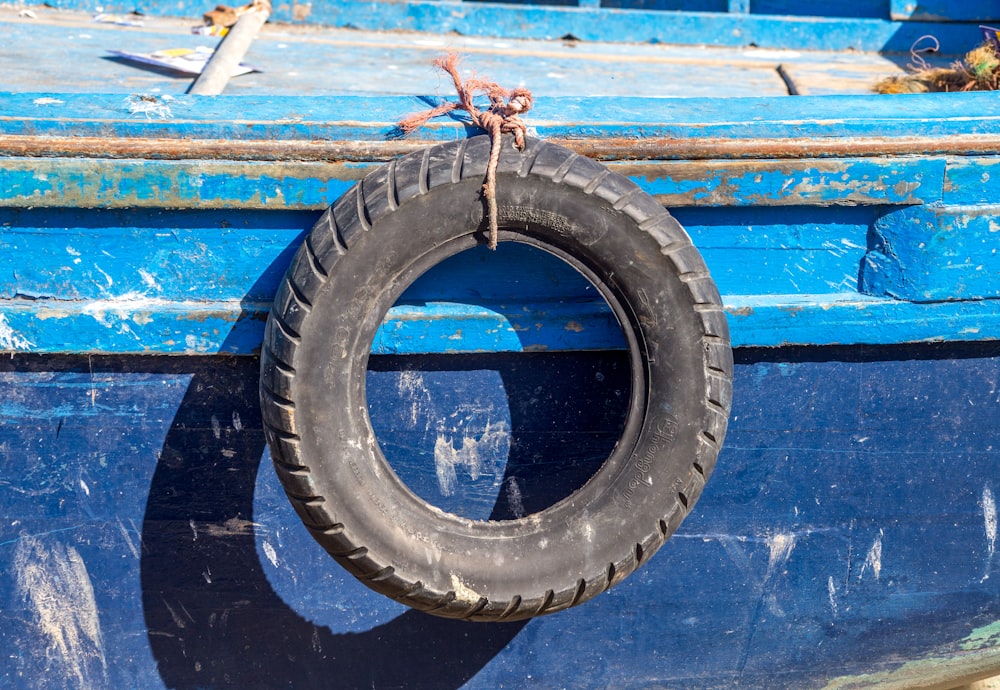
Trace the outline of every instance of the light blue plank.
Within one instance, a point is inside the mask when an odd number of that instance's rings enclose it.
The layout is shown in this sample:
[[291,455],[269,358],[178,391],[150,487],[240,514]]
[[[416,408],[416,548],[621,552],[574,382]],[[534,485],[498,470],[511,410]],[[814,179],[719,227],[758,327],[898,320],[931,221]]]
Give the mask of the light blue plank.
[[[887,204],[909,204],[932,203],[941,200],[945,169],[945,159],[881,158],[811,159],[788,161],[720,161],[689,163],[673,162],[654,162],[610,164],[611,168],[629,177],[668,207],[687,206],[765,206]],[[984,165],[980,173],[1000,175],[1000,168]]]
[[[353,94],[384,95],[417,95],[447,93],[451,86],[431,64],[443,52],[451,49],[464,55],[464,68],[483,76],[493,75],[505,85],[528,84],[536,97],[588,95],[610,97],[634,95],[636,83],[643,83],[642,94],[649,97],[715,97],[788,95],[772,57],[756,57],[749,51],[730,48],[697,49],[658,45],[588,44],[584,47],[571,42],[444,36],[398,32],[384,33],[269,23],[254,40],[244,60],[260,70],[231,80],[225,88],[229,95],[302,96]],[[110,48],[142,53],[169,48],[214,47],[219,39],[190,34],[196,20],[144,16],[142,28],[129,28],[93,22],[92,15],[37,8],[37,19],[27,21],[0,6],[0,35],[5,35],[5,49],[0,52],[0,91],[37,91],[39,70],[47,73],[46,89],[64,92],[177,95],[184,94],[194,77],[147,67],[109,55]],[[882,58],[858,56],[853,59],[886,64]],[[721,68],[730,76],[724,83],[715,78]]]
[[197,309],[199,304],[220,301],[271,301],[278,282],[306,230],[315,222],[316,213],[205,212],[41,210],[9,212],[0,209],[0,264],[10,268],[0,287],[0,297],[71,302],[118,300],[150,300],[165,307]]
[[932,302],[944,300],[995,299],[1000,297],[1000,220],[1000,205],[962,207],[914,207],[894,211],[879,218],[874,227],[874,242],[865,259],[862,271],[862,288],[866,293],[919,302]]
[[724,295],[734,346],[752,345],[773,346],[800,344],[877,344],[917,342],[1000,340],[1000,300],[995,300],[918,304],[888,299],[867,298],[856,293],[824,295],[752,296]]
[[1000,196],[1000,175],[994,166],[1000,159],[984,156],[972,156],[968,157],[948,159],[942,200],[944,204],[958,206],[996,203]]
[[[403,30],[445,34],[453,32],[461,35],[553,39],[569,35],[585,41],[654,42],[693,45],[724,45],[816,50],[908,51],[913,42],[922,35],[934,32],[949,53],[959,53],[976,44],[981,38],[975,25],[904,22],[870,19],[793,17],[707,12],[671,12],[479,3],[425,2],[368,2],[361,0],[318,0],[307,5],[292,4],[276,5],[271,19],[278,21],[299,21],[340,27],[351,26],[366,30]],[[205,11],[204,5],[190,0],[154,1],[112,0],[101,4],[106,11],[198,17]],[[84,0],[54,0],[53,6],[71,9],[93,9]]]
[[[259,350],[268,304],[210,303],[198,311],[161,308],[147,302],[62,305],[40,305],[35,302],[0,300],[0,352],[76,353],[201,354],[220,352],[251,354]],[[983,341],[1000,339],[1000,300],[989,300],[919,304],[848,293],[821,295],[724,295],[734,345],[743,346],[894,344],[898,343],[948,341]],[[379,353],[412,354],[431,352],[578,350],[590,350],[596,342],[608,347],[616,340],[608,321],[599,313],[575,313],[569,323],[546,319],[541,328],[530,330],[531,340],[521,341],[520,325],[483,310],[470,313],[468,308],[457,306],[423,312],[424,323],[410,310],[404,322],[390,319],[376,338]],[[455,339],[455,311],[465,312],[461,340]],[[610,330],[598,331],[603,322]]]
[[[803,140],[834,141],[851,138],[879,137],[896,138],[917,137],[943,138],[965,136],[996,137],[1000,132],[1000,103],[992,93],[924,94],[913,96],[843,96],[728,99],[721,108],[717,99],[679,99],[619,98],[612,102],[602,99],[556,97],[540,101],[526,120],[543,138],[572,139],[610,138],[640,141],[657,141],[662,150],[658,158],[670,158],[670,146],[686,140],[723,139],[727,141],[768,140]],[[406,114],[428,108],[428,102],[414,97],[296,97],[270,98],[250,96],[176,97],[156,102],[164,108],[162,116],[135,110],[136,101],[119,95],[81,94],[0,94],[0,134],[25,136],[132,137],[250,141],[298,141],[385,142],[393,136],[395,123]],[[424,127],[415,140],[448,140],[468,136],[465,125],[444,118]]]
[[[291,257],[318,214],[241,211],[178,212],[35,209],[0,214],[0,263],[11,265],[11,279],[0,286],[0,298],[25,300],[58,311],[102,310],[97,304],[120,303],[127,312],[144,312],[144,302],[153,311],[191,312],[193,320],[209,303],[228,302],[224,310],[237,312],[239,303],[270,303]],[[856,290],[858,269],[866,253],[867,236],[876,211],[868,207],[675,209],[723,292],[764,294],[821,293]],[[421,277],[404,295],[404,302],[469,302],[486,306],[527,304],[528,313],[549,313],[554,302],[592,300],[597,293],[567,265],[540,252],[527,253],[525,245],[509,244],[496,252],[478,251],[457,256]],[[556,326],[560,331],[571,318]]]
[[[0,207],[157,208],[206,210],[239,208],[250,210],[323,210],[378,164],[266,161],[234,161],[94,160],[74,158],[9,158],[0,171]],[[708,206],[799,206],[936,203],[942,199],[946,164],[944,159],[892,158],[768,161],[679,161],[609,162],[610,169],[627,176],[667,207]],[[957,171],[951,185],[954,194],[987,194],[982,184],[967,184],[993,175],[1000,180],[1000,159],[989,158],[975,164],[978,180],[965,179],[973,173]]]

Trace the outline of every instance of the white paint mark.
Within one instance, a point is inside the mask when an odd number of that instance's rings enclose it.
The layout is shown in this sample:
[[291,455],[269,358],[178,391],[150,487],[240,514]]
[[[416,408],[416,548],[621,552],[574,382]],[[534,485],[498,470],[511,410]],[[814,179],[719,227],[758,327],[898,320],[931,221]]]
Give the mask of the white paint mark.
[[32,101],[34,105],[38,106],[45,105],[60,105],[65,103],[65,101],[56,98],[46,97],[40,97],[42,98],[37,98]]
[[879,534],[874,541],[867,554],[864,562],[858,575],[858,581],[862,580],[865,572],[870,567],[877,581],[879,579],[882,565],[882,556],[883,530],[879,529]]
[[277,554],[274,548],[267,540],[262,541],[262,548],[268,560],[272,565],[273,567],[277,568],[279,563]]
[[89,487],[85,481],[81,478],[79,481],[79,484],[81,488],[84,492],[86,496],[90,497],[90,491]]
[[237,432],[242,431],[243,427],[241,419],[238,411],[234,411],[232,417],[232,426]]
[[795,545],[795,535],[792,533],[778,533],[768,538],[769,554],[769,558],[767,571],[769,576],[778,567],[783,565],[788,560]]
[[836,594],[837,592],[833,577],[830,576],[827,583],[828,597],[829,602],[833,615],[837,616],[837,609]]
[[397,387],[399,397],[404,400],[408,400],[410,404],[410,422],[413,427],[417,426],[424,402],[428,400],[429,396],[422,374],[412,371],[402,371],[399,376]]
[[221,437],[221,425],[217,417],[213,414],[211,417],[211,425],[214,437],[218,441]]
[[140,268],[139,267],[138,272],[143,282],[148,288],[156,290],[160,290],[160,287],[156,281],[154,276],[150,273],[144,269]]
[[209,567],[206,567],[206,570],[202,574],[207,584],[212,584],[212,577],[211,572]]
[[456,601],[469,604],[477,604],[482,597],[459,578],[458,574],[452,573],[451,578],[452,589],[455,594]]
[[68,253],[73,256],[77,257],[81,256],[81,252],[77,250],[71,246],[67,246],[66,249],[67,253]]
[[131,95],[125,99],[124,103],[126,109],[130,115],[135,115],[140,114],[145,115],[147,120],[154,119],[168,119],[172,118],[172,113],[169,106],[161,101],[166,101],[166,98],[159,98],[155,96]]
[[98,272],[104,277],[108,287],[113,287],[113,280],[110,275],[99,266],[95,262],[94,269]]
[[479,438],[467,436],[461,440],[461,444],[457,449],[452,440],[439,433],[435,441],[434,456],[439,489],[444,496],[451,496],[454,492],[457,481],[457,468],[462,467],[473,480],[477,480],[483,472],[483,459],[497,457],[502,450],[501,446],[509,442],[509,433],[505,422],[487,423],[482,434]]
[[986,569],[983,577],[981,581],[988,579],[992,568],[992,562],[995,554],[998,526],[997,509],[995,500],[992,492],[988,486],[983,489],[982,502],[985,529],[987,540],[987,556]]
[[33,347],[34,343],[25,338],[13,330],[7,322],[4,314],[0,313],[0,351],[26,351]]
[[30,607],[36,619],[38,629],[47,640],[48,673],[61,675],[61,682],[52,677],[53,685],[89,688],[107,686],[107,663],[102,634],[92,582],[81,555],[72,547],[56,542],[49,544],[30,536],[22,536],[18,543],[14,559],[14,570],[18,594]]
[[189,525],[192,532],[193,538],[192,536],[192,541],[197,541],[198,533],[195,521],[192,519],[189,520]]

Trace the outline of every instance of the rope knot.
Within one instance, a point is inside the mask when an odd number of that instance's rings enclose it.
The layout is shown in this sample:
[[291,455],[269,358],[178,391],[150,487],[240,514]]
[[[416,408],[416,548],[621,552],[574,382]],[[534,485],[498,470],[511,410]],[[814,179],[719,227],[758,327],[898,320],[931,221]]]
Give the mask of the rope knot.
[[[430,119],[447,114],[457,109],[466,110],[475,125],[485,130],[491,136],[491,150],[483,186],[483,193],[488,205],[489,248],[496,250],[498,238],[498,214],[496,200],[496,171],[501,151],[502,133],[513,134],[517,148],[524,150],[527,125],[519,117],[529,111],[533,104],[533,97],[528,89],[521,87],[510,90],[503,88],[495,82],[473,76],[463,82],[458,72],[459,55],[450,53],[435,60],[434,65],[451,76],[459,99],[457,103],[447,102],[424,112],[411,114],[398,123],[398,127],[406,135],[426,124]],[[482,111],[472,102],[477,95],[486,95],[491,105]]]

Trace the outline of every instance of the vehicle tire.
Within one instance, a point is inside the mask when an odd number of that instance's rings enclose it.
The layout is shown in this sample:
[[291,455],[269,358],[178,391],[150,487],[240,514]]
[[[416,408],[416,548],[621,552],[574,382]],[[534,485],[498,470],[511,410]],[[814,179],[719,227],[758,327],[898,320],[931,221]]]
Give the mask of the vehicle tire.
[[439,616],[482,621],[510,621],[551,613],[583,602],[623,580],[662,545],[692,507],[713,468],[725,434],[731,402],[732,353],[719,295],[702,259],[683,229],[658,203],[629,180],[563,147],[530,138],[521,152],[505,137],[496,180],[500,241],[524,242],[566,260],[599,289],[618,319],[628,345],[632,390],[622,437],[596,474],[570,496],[538,513],[509,521],[476,521],[443,512],[420,499],[397,478],[379,448],[368,415],[365,385],[370,346],[387,310],[417,277],[447,257],[486,242],[486,224],[481,189],[490,148],[489,137],[480,136],[431,147],[396,160],[368,175],[326,211],[301,245],[277,293],[261,353],[261,397],[266,433],[276,470],[294,507],[317,541],[340,563],[369,587],[405,604]]

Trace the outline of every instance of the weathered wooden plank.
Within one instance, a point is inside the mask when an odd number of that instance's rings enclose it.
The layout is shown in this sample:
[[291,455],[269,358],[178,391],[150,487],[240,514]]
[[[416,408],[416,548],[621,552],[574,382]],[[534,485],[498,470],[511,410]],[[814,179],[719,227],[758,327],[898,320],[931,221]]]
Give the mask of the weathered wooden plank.
[[[249,210],[324,210],[375,166],[363,164],[308,162],[113,160],[65,158],[7,158],[0,173],[0,205],[9,207],[223,209],[236,207]],[[940,202],[946,161],[908,158],[856,158],[835,160],[733,161],[690,162],[656,161],[608,164],[613,170],[632,179],[668,207],[701,206],[911,204]],[[978,163],[980,174],[1000,176],[1000,158]]]
[[945,167],[944,159],[884,158],[873,159],[850,158],[832,160],[670,162],[610,163],[612,169],[629,177],[668,207],[708,206],[800,206],[933,203],[941,199]]
[[961,207],[934,206],[905,208],[887,213],[878,219],[873,227],[874,241],[865,258],[862,273],[862,290],[869,294],[882,295],[918,302],[967,299],[994,299],[1000,297],[1000,256],[997,251],[1000,244],[1000,206],[981,205]]
[[[916,39],[928,33],[936,34],[948,52],[962,52],[981,40],[975,24],[918,22],[897,22],[875,19],[776,16],[709,12],[669,12],[518,4],[515,11],[501,4],[432,2],[364,2],[360,0],[339,0],[335,2],[295,3],[275,6],[274,21],[301,21],[323,25],[381,31],[421,31],[445,34],[451,32],[463,35],[542,39],[556,39],[569,35],[584,41],[655,42],[685,45],[699,44],[815,50],[843,50],[907,52]],[[205,11],[195,0],[172,0],[167,4],[155,1],[113,0],[103,5],[106,11],[198,17]],[[79,0],[57,0],[53,6],[70,9],[91,9]]]
[[[28,301],[0,300],[0,351],[48,353],[197,354],[217,353],[252,354],[260,348],[269,304],[211,303],[181,310],[172,305],[158,308],[147,301],[56,304],[41,305]],[[1000,300],[917,303],[870,297],[854,293],[774,295],[724,295],[733,342],[739,346],[882,344],[945,341],[984,341],[1000,339]],[[561,309],[557,303],[526,305],[536,318],[506,316],[504,310],[447,303],[420,310],[402,309],[389,315],[375,339],[375,353],[398,354],[567,350],[590,350],[596,346],[613,347],[619,343],[620,333],[602,305],[575,305],[573,310]]]
[[[140,311],[144,302],[155,309],[195,310],[210,302],[268,303],[305,232],[314,224],[319,212],[267,213],[256,211],[165,212],[158,210],[71,211],[36,209],[0,213],[0,260],[11,266],[13,280],[0,289],[0,298],[34,301],[41,308],[51,299],[58,309],[89,300],[130,302]],[[748,284],[761,293],[825,292],[857,289],[857,271],[866,251],[868,230],[876,211],[867,207],[779,208],[678,208],[673,210],[701,250],[723,292],[742,294]],[[500,305],[508,300],[588,299],[579,275],[557,260],[519,245],[507,245],[500,252],[471,252],[434,269],[407,291],[407,299],[429,301],[486,300]]]
[[[751,51],[723,47],[712,51],[661,45],[586,44],[558,40],[548,41],[502,40],[394,32],[388,33],[274,24],[265,26],[243,61],[261,70],[233,79],[225,89],[228,94],[282,96],[361,94],[447,94],[449,85],[432,66],[433,60],[447,50],[459,51],[465,57],[465,74],[495,75],[504,85],[528,84],[536,97],[586,95],[608,97],[635,95],[635,83],[644,83],[642,94],[649,97],[736,96],[788,95],[775,69],[774,57],[757,56]],[[175,95],[183,95],[194,77],[151,69],[108,55],[109,48],[146,52],[167,48],[214,47],[218,39],[190,34],[195,18],[185,20],[143,16],[144,28],[129,28],[93,22],[90,14],[37,9],[38,19],[18,18],[15,11],[0,9],[0,32],[6,35],[5,49],[0,55],[0,91],[37,92],[39,69],[49,74],[45,90],[66,92]],[[874,55],[854,61],[891,64]],[[716,78],[722,68],[730,77],[723,83]],[[44,43],[52,48],[39,56],[37,46]]]
[[993,157],[966,156],[968,157],[954,158],[948,161],[944,183],[944,195],[942,199],[944,204],[958,206],[988,204],[995,203],[1000,197],[1000,178],[992,166],[999,161]]
[[[980,93],[869,97],[833,96],[786,99],[760,98],[730,99],[722,109],[718,100],[701,98],[679,99],[617,98],[613,100],[556,96],[539,102],[526,120],[541,137],[558,140],[605,140],[609,148],[623,140],[661,148],[660,155],[629,156],[647,158],[670,157],[670,144],[679,145],[684,140],[722,140],[751,143],[773,158],[768,145],[774,141],[799,142],[809,140],[819,147],[839,142],[849,147],[839,155],[878,155],[886,151],[866,148],[872,140],[906,141],[918,137],[927,151],[941,150],[954,140],[962,153],[979,150],[961,137],[979,137],[995,146],[1000,132],[1000,105],[991,93]],[[385,143],[392,140],[395,123],[405,114],[428,108],[428,102],[415,97],[287,97],[223,96],[208,98],[181,96],[138,102],[113,94],[11,94],[0,94],[0,135],[15,137],[31,136],[37,148],[46,145],[44,137],[98,137],[112,146],[94,146],[90,154],[113,153],[114,140],[122,137],[157,140],[159,155],[151,147],[148,157],[172,158],[183,155],[184,148],[202,157],[198,140],[228,141],[236,156],[242,143],[280,140],[282,147],[305,141]],[[414,141],[447,140],[468,136],[466,125],[445,119],[428,124]],[[0,143],[0,151],[10,152],[28,142],[6,139]],[[184,140],[185,147],[169,144],[170,140]]]

